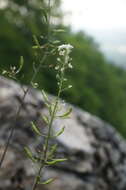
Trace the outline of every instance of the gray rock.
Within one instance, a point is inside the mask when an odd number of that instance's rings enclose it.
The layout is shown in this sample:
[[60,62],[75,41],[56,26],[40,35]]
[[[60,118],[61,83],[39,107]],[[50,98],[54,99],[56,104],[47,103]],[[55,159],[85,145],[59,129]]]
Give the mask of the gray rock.
[[[54,131],[58,131],[62,126],[66,126],[64,133],[55,140],[51,141],[50,144],[54,143],[58,143],[57,157],[67,157],[69,160],[61,164],[45,169],[43,177],[47,180],[50,177],[54,177],[55,181],[49,185],[38,186],[38,189],[49,190],[53,189],[60,190],[122,190],[126,189],[126,143],[125,141],[112,126],[96,117],[72,105],[73,111],[70,118],[63,120],[57,119],[53,124]],[[40,91],[30,88],[23,102],[22,100],[23,94],[27,87],[22,86],[11,80],[0,77],[0,156],[1,156],[11,127],[15,126],[14,133],[5,159],[0,172],[0,190],[14,189],[31,190],[31,188],[36,171],[31,162],[27,158],[24,152],[24,146],[29,145],[34,152],[43,147],[42,146],[44,139],[39,137],[36,137],[31,128],[31,121],[34,121],[40,129],[45,132],[46,130],[46,125],[42,119],[41,115],[47,112],[47,110]],[[18,108],[21,107],[19,116],[15,119]],[[66,110],[70,106],[67,102],[64,108]],[[52,95],[49,99],[53,100]]]

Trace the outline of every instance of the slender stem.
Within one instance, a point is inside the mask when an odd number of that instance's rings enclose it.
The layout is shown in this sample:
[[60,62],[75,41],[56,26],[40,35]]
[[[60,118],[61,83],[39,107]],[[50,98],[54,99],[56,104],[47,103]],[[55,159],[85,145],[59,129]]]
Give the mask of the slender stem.
[[57,97],[56,98],[54,107],[51,117],[48,130],[47,135],[45,142],[45,149],[44,151],[42,165],[41,163],[40,167],[38,171],[38,174],[37,175],[34,183],[33,186],[32,190],[36,190],[36,188],[38,184],[40,175],[41,175],[42,170],[45,166],[47,159],[47,155],[49,144],[50,136],[52,127],[56,112],[57,109],[60,96],[62,87],[62,81],[61,81]]
[[[21,104],[18,109],[16,113],[14,122],[11,128],[10,127],[10,132],[6,142],[5,147],[3,151],[2,155],[0,159],[0,170],[2,167],[2,165],[6,155],[8,149],[10,144],[10,142],[13,136],[15,128],[15,125],[20,114],[22,108],[22,104]],[[41,67],[41,66],[45,60],[47,56],[46,53],[43,57],[42,61],[41,62],[36,70],[33,75],[30,83],[32,83],[36,77]],[[24,92],[24,94],[22,98],[22,101],[24,101],[27,94],[30,88],[30,85]]]
[[[59,50],[61,49],[61,53],[60,51],[59,54],[62,53],[61,55],[63,55],[64,56],[62,60],[59,62],[61,62],[61,66],[58,69],[58,76],[57,74],[58,82],[58,93],[55,99],[53,109],[51,109],[50,117],[48,125],[48,128],[47,135],[44,140],[44,150],[40,160],[42,160],[42,162],[41,162],[35,179],[32,190],[36,190],[38,184],[40,183],[41,175],[42,170],[46,167],[48,159],[50,159],[48,155],[49,149],[49,141],[51,137],[51,131],[53,126],[53,122],[57,116],[58,105],[61,93],[63,91],[64,79],[65,69],[69,67],[69,56],[70,50],[68,48],[72,49],[72,46],[66,46],[65,48],[64,44],[63,46],[58,46],[60,47]],[[51,106],[52,106],[51,102],[50,105]],[[66,50],[64,49],[66,48]]]
[[[10,144],[10,142],[14,134],[15,126],[16,123],[21,111],[22,107],[22,105],[20,105],[15,116],[15,119],[13,124],[11,128],[10,127],[10,132],[6,142],[5,145],[5,147],[3,151],[2,155],[0,159],[0,170],[2,167],[2,165],[6,155],[8,149]],[[47,57],[47,54],[45,53],[39,65],[34,73],[30,82],[31,84],[34,81],[37,75],[40,70],[42,65]],[[51,0],[49,0],[48,7],[49,7],[48,22],[47,24],[48,28],[47,35],[47,39],[49,42],[50,29],[50,25],[51,9],[50,11]],[[22,98],[22,100],[23,102],[30,88],[30,85],[24,92],[24,94]]]
[[49,13],[48,11],[48,16],[47,27],[48,25],[47,34],[47,38],[49,42],[50,34],[50,26],[51,12],[51,0],[49,0],[48,3]]
[[54,119],[55,119],[56,112],[58,105],[59,100],[62,89],[63,81],[63,77],[64,73],[63,73],[60,79],[59,90],[58,89],[58,94],[55,101],[54,107],[50,120],[48,129],[47,136],[45,140],[45,148],[43,156],[42,162],[39,169],[34,183],[33,186],[32,190],[36,190],[36,188],[38,184],[40,179],[41,173],[46,164],[47,159],[47,155],[49,144],[49,143],[51,132],[52,127]]

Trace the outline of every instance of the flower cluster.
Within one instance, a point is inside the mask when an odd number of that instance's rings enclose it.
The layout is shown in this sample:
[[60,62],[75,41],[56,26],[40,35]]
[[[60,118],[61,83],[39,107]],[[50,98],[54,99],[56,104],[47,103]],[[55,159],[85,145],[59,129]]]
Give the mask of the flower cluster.
[[72,48],[73,50],[73,46],[69,44],[63,44],[59,46],[58,47],[58,53],[60,57],[57,58],[58,63],[57,64],[55,68],[57,70],[59,70],[60,69],[62,73],[66,68],[73,68],[72,63],[71,65],[72,58],[70,58],[69,53],[70,55]]
[[63,44],[58,47],[59,55],[65,55],[65,51],[67,54],[68,55],[69,55],[71,51],[71,49],[74,47],[72,45],[68,44]]
[[72,59],[70,56],[70,54],[73,48],[73,46],[69,44],[63,44],[59,46],[58,47],[58,53],[59,57],[57,59],[57,65],[55,66],[55,70],[57,70],[57,74],[56,76],[58,83],[57,83],[59,87],[63,90],[60,91],[63,91],[67,89],[72,87],[72,85],[68,85],[68,83],[66,86],[65,82],[67,81],[67,78],[65,78],[65,70],[70,69],[68,68],[72,69],[73,67],[71,63]]

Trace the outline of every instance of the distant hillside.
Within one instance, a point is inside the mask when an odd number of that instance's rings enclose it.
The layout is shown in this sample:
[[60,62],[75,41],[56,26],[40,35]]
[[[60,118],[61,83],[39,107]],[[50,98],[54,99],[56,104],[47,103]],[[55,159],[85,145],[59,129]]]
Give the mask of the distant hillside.
[[119,30],[113,29],[115,30],[106,30],[108,31],[102,30],[98,30],[90,31],[89,34],[91,34],[99,44],[101,49],[105,55],[106,55],[109,60],[118,65],[124,66],[125,68],[126,64],[126,34],[126,29]]

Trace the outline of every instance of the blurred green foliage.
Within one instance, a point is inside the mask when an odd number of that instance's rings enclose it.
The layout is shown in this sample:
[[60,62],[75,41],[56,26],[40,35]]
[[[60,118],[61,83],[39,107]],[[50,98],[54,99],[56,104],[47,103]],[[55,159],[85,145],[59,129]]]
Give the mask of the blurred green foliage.
[[[106,59],[102,53],[100,52],[98,44],[90,37],[83,32],[73,33],[69,27],[65,27],[59,24],[61,20],[62,16],[59,6],[60,4],[60,0],[53,0],[52,6],[51,13],[54,23],[50,28],[57,27],[64,28],[65,32],[56,36],[51,34],[53,39],[60,39],[62,43],[71,43],[74,47],[72,54],[74,69],[66,74],[69,79],[69,84],[73,84],[73,88],[63,94],[63,98],[68,101],[98,116],[114,125],[126,138],[126,72],[125,70],[110,63]],[[33,69],[32,65],[33,59],[33,51],[31,47],[33,44],[33,40],[32,35],[34,34],[39,37],[41,35],[45,36],[47,33],[46,12],[48,12],[47,1],[42,0],[38,0],[24,1],[13,0],[8,2],[8,5],[4,8],[0,8],[0,70],[5,69],[18,64],[19,57],[23,55],[25,60],[25,64],[21,74],[19,76],[20,81],[23,83],[28,84],[33,73]],[[56,81],[54,71],[52,71],[52,67],[48,68],[43,68],[36,78],[36,82],[39,82],[39,88],[43,88],[49,92],[55,94],[56,85]],[[53,56],[48,59],[47,63],[51,65],[55,65],[57,57]],[[43,42],[41,38],[38,39]]]

